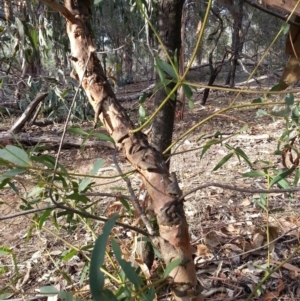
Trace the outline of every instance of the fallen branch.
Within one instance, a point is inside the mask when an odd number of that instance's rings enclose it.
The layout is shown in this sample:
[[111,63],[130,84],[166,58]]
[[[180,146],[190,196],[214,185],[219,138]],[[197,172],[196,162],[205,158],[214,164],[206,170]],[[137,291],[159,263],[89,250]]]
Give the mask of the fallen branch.
[[9,131],[11,133],[15,133],[13,134],[20,132],[20,131],[33,112],[37,106],[48,94],[49,93],[44,93],[40,94],[37,94],[37,96],[35,98],[29,105],[24,112],[18,119],[14,124]]
[[[61,140],[61,136],[49,134],[41,134],[43,135],[38,134],[34,135],[27,133],[22,133],[15,135],[9,132],[0,132],[0,144],[8,144],[8,142],[13,143],[13,141],[17,141],[21,143],[26,145],[47,144],[53,146],[58,146]],[[114,149],[113,143],[106,141],[102,141],[96,140],[94,141],[88,140],[84,142],[84,139],[76,137],[66,137],[63,142],[63,148],[76,147],[105,147]]]
[[155,84],[151,84],[150,86],[143,90],[137,93],[127,96],[119,96],[118,94],[118,101],[124,102],[129,101],[137,100],[144,92],[147,96],[147,97],[151,96],[153,92],[153,88],[155,87]]

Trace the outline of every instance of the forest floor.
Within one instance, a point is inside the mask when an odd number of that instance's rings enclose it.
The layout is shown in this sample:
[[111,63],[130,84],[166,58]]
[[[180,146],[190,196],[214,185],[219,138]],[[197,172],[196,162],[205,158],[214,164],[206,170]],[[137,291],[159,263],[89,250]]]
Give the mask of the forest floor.
[[[268,116],[256,117],[258,108],[229,111],[210,119],[215,112],[228,106],[236,95],[226,92],[212,92],[205,107],[199,105],[202,94],[194,93],[195,107],[192,111],[186,106],[183,118],[176,117],[174,133],[174,141],[187,130],[205,118],[209,120],[177,143],[173,149],[170,170],[176,172],[179,184],[184,193],[201,186],[206,186],[188,195],[185,200],[185,212],[188,220],[191,238],[194,249],[198,279],[204,288],[203,294],[206,300],[258,300],[262,301],[283,300],[300,300],[300,264],[299,241],[300,213],[300,192],[291,194],[279,192],[261,196],[257,189],[268,189],[267,180],[263,177],[244,177],[243,173],[252,171],[246,161],[233,155],[222,167],[215,171],[212,169],[231,151],[225,146],[242,149],[253,164],[252,170],[256,171],[282,169],[282,157],[274,154],[279,138],[285,130],[286,125],[283,119],[273,119]],[[53,285],[62,290],[72,291],[84,301],[88,298],[89,287],[84,276],[86,258],[81,252],[70,258],[62,259],[70,250],[94,243],[96,235],[101,234],[101,223],[82,223],[75,230],[70,232],[61,224],[58,232],[51,221],[47,221],[41,231],[36,227],[34,214],[17,217],[0,221],[0,245],[8,248],[14,254],[18,268],[17,278],[12,256],[0,256],[0,299],[32,298],[43,300],[34,296],[39,295],[39,288],[46,285]],[[105,162],[97,174],[99,178],[95,179],[94,192],[114,192],[122,188],[122,193],[126,193],[125,183],[120,179],[112,158],[114,152],[110,149],[91,148],[63,149],[59,160],[69,171],[84,175],[89,173],[97,159],[102,158]],[[94,213],[109,216],[117,212],[125,215],[120,221],[126,223],[138,223],[137,218],[128,216],[120,201],[116,198],[95,196],[90,199],[95,202]],[[23,200],[11,189],[5,188],[0,191],[1,217],[18,212]],[[132,234],[119,228],[121,233],[118,239],[124,256],[129,258],[132,245]],[[216,138],[215,133],[220,132],[225,143],[212,145],[201,158],[203,147]],[[33,130],[48,133],[61,131],[63,124],[57,124]],[[123,173],[133,169],[126,161],[122,154],[118,154],[118,159]],[[242,104],[250,103],[256,96],[241,94],[235,102]],[[136,173],[129,177],[138,195],[141,183]],[[133,109],[132,103],[124,103],[130,116],[137,121],[138,110]],[[158,300],[172,300],[166,297],[167,288],[158,293]],[[85,122],[80,125],[84,130],[92,127],[92,122]],[[21,192],[30,191],[29,186],[17,185]],[[140,85],[132,85],[125,88],[135,90],[145,88]],[[56,150],[50,149],[42,152],[55,156]],[[150,274],[155,275],[158,264],[155,262]],[[249,299],[250,293],[258,286],[255,294]],[[292,183],[295,173],[287,178]],[[225,185],[229,185],[240,190],[229,189]],[[145,105],[151,111],[151,102]],[[210,183],[221,184],[217,188]],[[248,128],[241,132],[246,123]],[[267,277],[268,271],[274,271]],[[7,294],[2,294],[5,287]],[[267,241],[271,242],[267,248]]]

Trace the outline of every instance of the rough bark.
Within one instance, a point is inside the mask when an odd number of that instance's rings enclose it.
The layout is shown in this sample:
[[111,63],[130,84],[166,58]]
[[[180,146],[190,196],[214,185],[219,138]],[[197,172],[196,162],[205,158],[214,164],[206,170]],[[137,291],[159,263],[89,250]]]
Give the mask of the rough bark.
[[[173,58],[176,49],[180,51],[181,41],[181,22],[182,8],[185,0],[161,0],[159,3],[159,34],[171,58]],[[154,121],[153,126],[151,143],[158,151],[162,152],[171,144],[172,140],[173,129],[176,105],[176,101],[170,100],[157,115]],[[157,108],[165,98],[166,94],[164,89],[160,89],[156,94],[154,102]],[[159,58],[166,61],[166,56],[160,44],[159,49]],[[169,84],[169,88],[173,90],[175,83]]]
[[[133,125],[118,101],[104,73],[95,51],[89,20],[91,10],[86,0],[65,0],[65,6],[76,19],[67,18],[67,33],[69,37],[71,48],[71,58],[74,67],[91,104],[95,111],[96,119],[100,118],[109,133],[114,140],[119,150],[123,152],[128,161],[137,169],[151,198],[153,207],[159,227],[159,241],[161,253],[166,264],[176,259],[181,258],[181,264],[169,274],[174,279],[170,285],[173,291],[176,300],[203,300],[201,294],[201,287],[197,282],[190,244],[188,227],[183,208],[183,202],[178,201],[181,194],[176,181],[176,177],[170,175],[160,152],[150,146],[144,134],[140,133],[132,134]],[[163,5],[164,10],[168,8]],[[164,4],[169,1],[162,1]],[[169,34],[174,34],[173,30]]]

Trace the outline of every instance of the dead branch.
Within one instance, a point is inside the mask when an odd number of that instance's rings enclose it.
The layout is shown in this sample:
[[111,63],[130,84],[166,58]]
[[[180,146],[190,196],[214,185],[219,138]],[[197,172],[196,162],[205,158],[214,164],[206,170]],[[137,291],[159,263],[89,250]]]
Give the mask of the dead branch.
[[37,94],[37,95],[34,100],[30,103],[24,112],[17,120],[14,124],[9,131],[10,133],[15,134],[19,132],[25,124],[26,122],[30,117],[33,112],[37,106],[48,94],[49,93],[43,93],[41,94]]
[[[34,135],[30,133],[20,133],[15,135],[9,132],[0,132],[0,144],[13,144],[14,141],[17,141],[25,145],[29,145],[44,144],[50,145],[52,147],[57,147],[61,141],[61,136],[48,134],[38,134]],[[65,148],[76,147],[105,147],[114,149],[113,143],[106,141],[98,141],[100,140],[91,141],[89,140],[84,142],[84,139],[77,137],[71,137],[69,136],[64,139],[62,146]]]

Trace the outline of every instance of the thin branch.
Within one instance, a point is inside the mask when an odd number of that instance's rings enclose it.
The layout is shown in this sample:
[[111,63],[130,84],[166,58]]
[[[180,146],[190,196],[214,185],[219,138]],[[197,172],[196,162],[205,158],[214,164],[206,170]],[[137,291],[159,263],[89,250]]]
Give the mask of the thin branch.
[[[82,84],[86,71],[87,66],[91,56],[91,52],[89,52],[89,55],[84,67],[82,78],[81,78],[75,94],[74,96],[71,104],[69,110],[64,126],[63,131],[56,158],[53,170],[53,174],[50,186],[49,193],[52,201],[53,199],[52,194],[52,190],[56,172],[58,166],[59,158],[60,156],[63,143],[67,130],[68,123],[71,115],[72,109],[75,103],[75,101],[79,92],[79,89]],[[57,204],[56,202],[53,203]]]
[[[68,211],[79,215],[84,217],[94,219],[102,222],[106,222],[110,219],[109,218],[101,217],[99,217],[95,215],[90,214],[86,212],[81,211],[76,209],[71,208],[60,203],[56,203],[58,208],[63,209]],[[117,222],[114,224],[122,227],[136,232],[148,237],[152,235],[150,235],[145,231],[144,231],[139,228],[131,226],[127,224],[124,224],[120,222]],[[53,199],[52,202],[53,200],[55,204],[55,202]]]
[[130,194],[131,196],[131,200],[134,207],[141,218],[147,229],[150,234],[150,235],[154,235],[155,232],[154,231],[153,227],[152,227],[148,218],[145,214],[145,213],[142,209],[131,185],[129,178],[124,177],[124,175],[118,163],[116,156],[117,149],[115,149],[115,151],[113,155],[113,160],[117,170],[122,177],[126,183]]
[[196,187],[181,196],[178,200],[178,201],[182,201],[187,196],[192,193],[205,188],[213,186],[213,187],[217,187],[225,189],[230,190],[241,192],[252,193],[252,194],[257,193],[264,193],[269,194],[271,193],[298,192],[300,191],[300,187],[285,189],[255,189],[243,188],[239,188],[234,186],[222,184],[211,182],[212,183],[207,183]]
[[54,0],[38,0],[41,2],[47,5],[53,9],[54,11],[58,12],[64,16],[70,23],[74,24],[78,21],[76,19],[68,9],[62,5],[58,3]]
[[123,198],[129,200],[132,198],[129,196],[116,193],[115,194],[111,193],[107,193],[93,192],[88,192],[86,193],[80,193],[80,195],[85,196],[102,196],[106,197]]
[[[64,205],[53,200],[52,200],[55,205],[48,206],[46,207],[27,210],[20,212],[4,216],[0,216],[0,221],[1,221],[27,215],[30,214],[43,211],[50,209],[63,209],[69,212],[71,212],[87,218],[89,218],[103,222],[107,222],[110,218],[102,217],[101,217],[84,212]],[[147,232],[140,229],[120,222],[116,222],[115,224],[124,228],[127,229],[134,231],[148,237],[151,236]]]
[[14,218],[21,216],[22,216],[38,212],[43,211],[50,209],[54,209],[58,207],[56,205],[52,205],[50,206],[39,208],[27,210],[21,211],[23,212],[18,212],[16,213],[3,216],[0,216],[0,221],[1,221]]
[[287,20],[287,18],[286,17],[279,14],[271,11],[258,4],[253,1],[249,0],[244,0],[244,2],[245,2],[251,6],[260,10],[266,13],[282,20],[288,23],[289,24],[297,26],[300,26],[300,24],[295,22],[291,20]]

